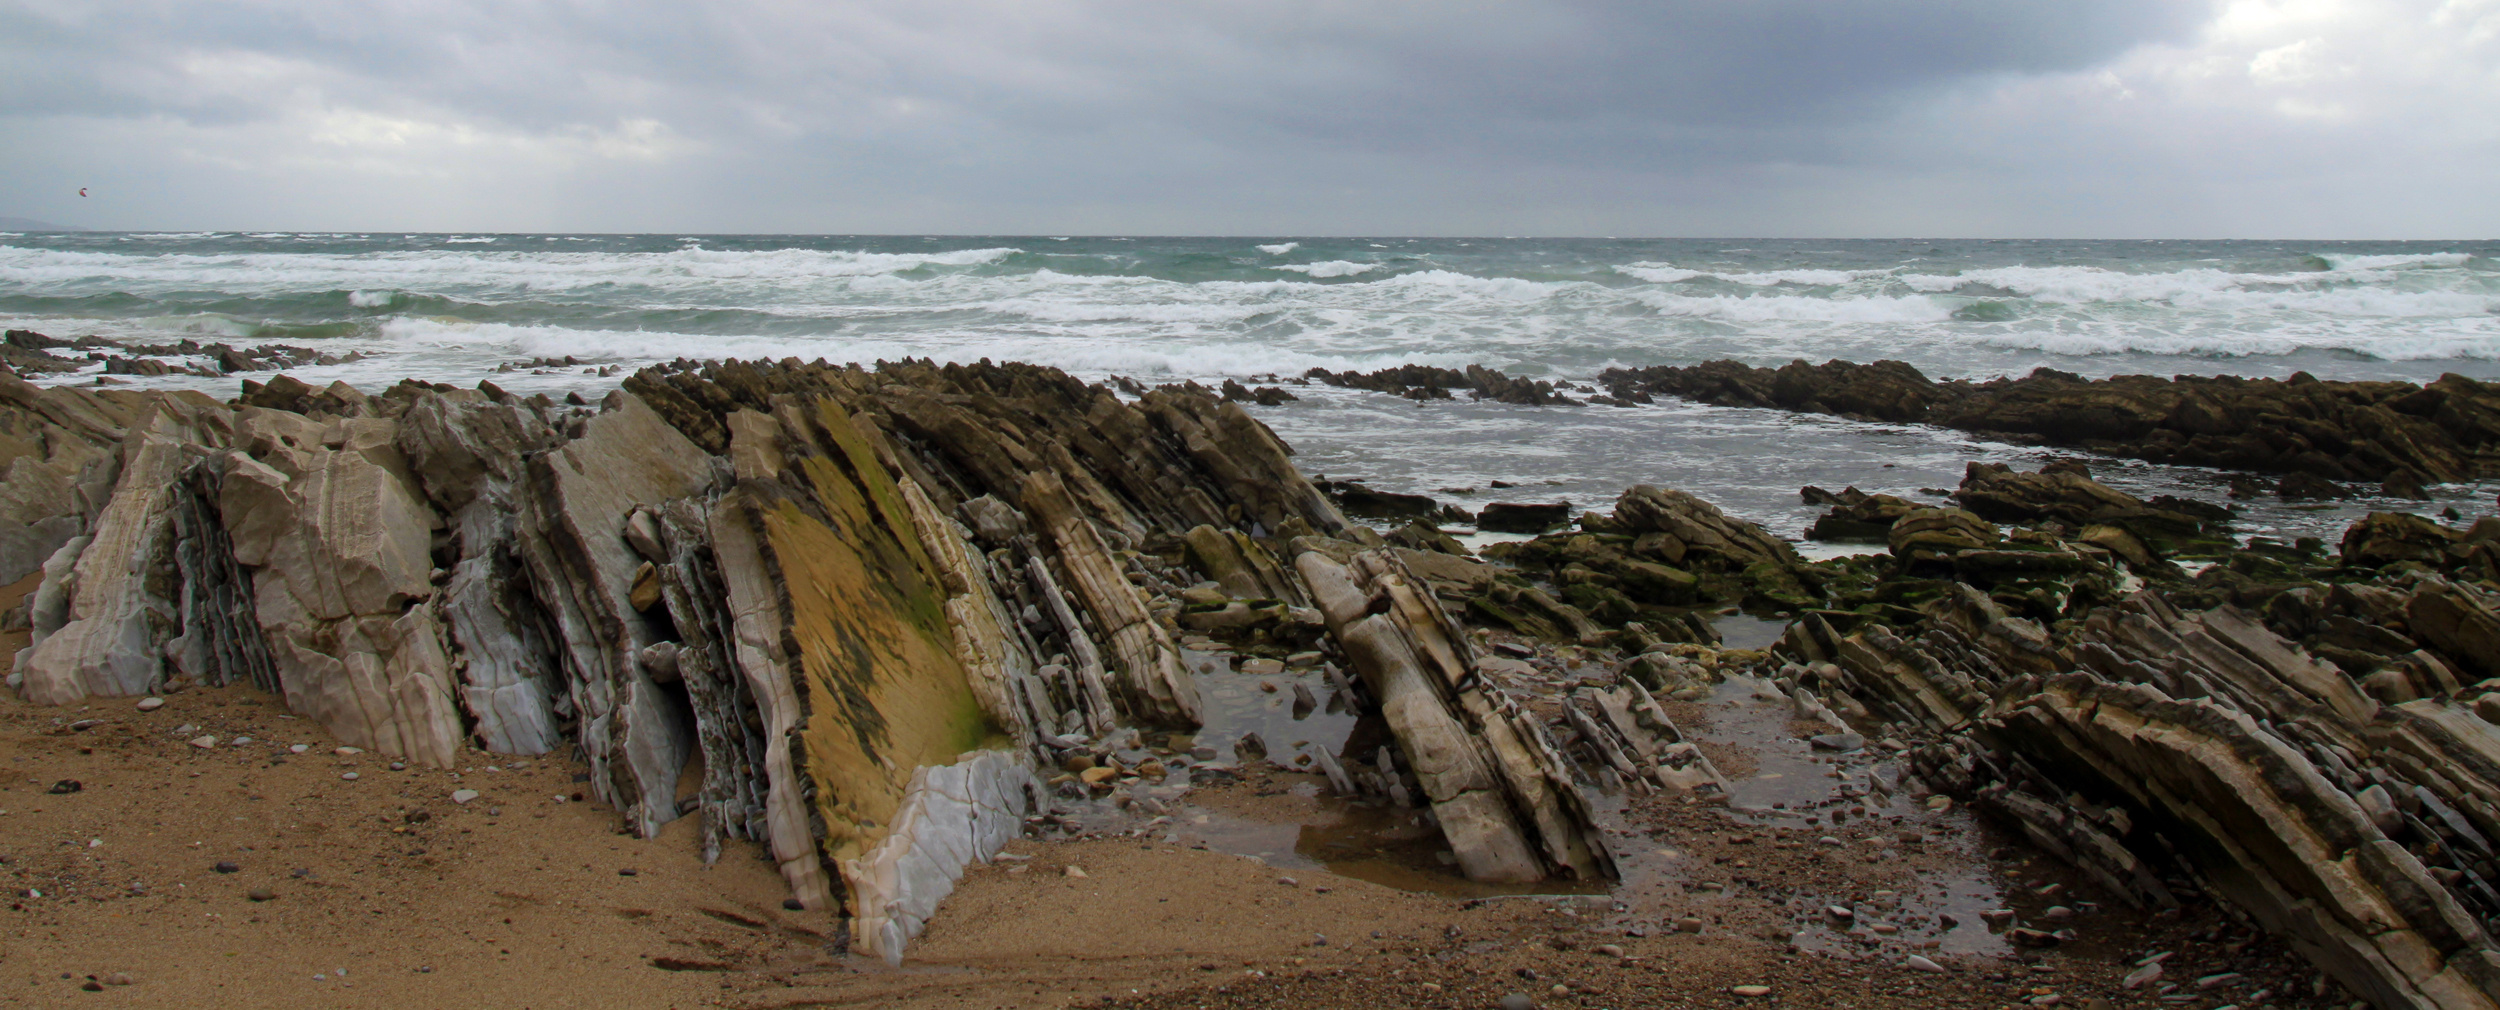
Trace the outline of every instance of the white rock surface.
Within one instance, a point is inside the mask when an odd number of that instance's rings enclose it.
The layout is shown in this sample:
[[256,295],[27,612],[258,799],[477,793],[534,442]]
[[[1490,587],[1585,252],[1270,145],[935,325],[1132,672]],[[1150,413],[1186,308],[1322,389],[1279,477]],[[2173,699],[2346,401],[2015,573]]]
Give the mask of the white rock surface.
[[860,950],[899,966],[907,943],[918,934],[970,862],[985,862],[1018,833],[1033,791],[1039,788],[1028,768],[1016,756],[999,750],[970,753],[951,766],[924,766],[916,771],[887,838],[863,857],[846,861],[841,868],[854,916],[852,935]]

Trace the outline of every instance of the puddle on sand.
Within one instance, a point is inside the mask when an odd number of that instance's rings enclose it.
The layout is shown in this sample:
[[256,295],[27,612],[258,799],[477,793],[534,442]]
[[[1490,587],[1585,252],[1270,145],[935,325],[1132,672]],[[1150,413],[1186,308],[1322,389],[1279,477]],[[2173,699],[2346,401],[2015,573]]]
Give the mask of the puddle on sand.
[[1788,622],[1763,619],[1740,613],[1715,617],[1710,622],[1713,629],[1721,638],[1721,647],[1731,649],[1767,649],[1778,641],[1786,629]]
[[[1213,748],[1223,761],[1239,761],[1232,748],[1247,734],[1256,732],[1266,747],[1268,759],[1283,767],[1316,770],[1315,766],[1296,762],[1320,747],[1341,756],[1359,720],[1345,700],[1337,698],[1333,687],[1318,669],[1288,669],[1275,675],[1249,675],[1233,670],[1233,654],[1184,649],[1180,652],[1201,696],[1202,724],[1194,738],[1198,746]],[[1296,685],[1308,690],[1317,704],[1298,718],[1294,711]]]
[[[1732,828],[1763,829],[1755,844],[1771,850],[1820,851],[1828,858],[1886,861],[1917,858],[1929,864],[1898,888],[1822,894],[1809,887],[1787,894],[1797,931],[1792,942],[1800,949],[1904,956],[1910,954],[2002,957],[2016,952],[1999,928],[1988,925],[1979,912],[2006,907],[2008,896],[1981,856],[1992,845],[1985,830],[1967,810],[1934,811],[1906,795],[1904,768],[1893,752],[1875,743],[1847,753],[1815,749],[1808,737],[1836,729],[1797,718],[1793,704],[1770,682],[1733,676],[1717,686],[1708,702],[1706,725],[1687,728],[1701,741],[1744,749],[1753,761],[1749,775],[1730,779],[1726,815]],[[1835,905],[1853,910],[1846,919],[1828,913]]]
[[[1459,872],[1438,828],[1422,810],[1328,796],[1323,783],[1303,778],[1286,789],[1296,800],[1291,817],[1255,817],[1230,809],[1232,802],[1218,801],[1222,807],[1187,803],[1176,814],[1168,836],[1175,843],[1253,857],[1278,870],[1316,869],[1401,890],[1463,898],[1529,894],[1604,893],[1606,885],[1551,881],[1526,884],[1497,884],[1469,881]],[[1271,805],[1260,812],[1277,813]]]
[[[1274,777],[1282,789],[1241,796],[1186,798],[1173,811],[1164,835],[1175,843],[1257,858],[1281,870],[1323,868],[1336,874],[1404,890],[1463,897],[1603,891],[1602,886],[1549,882],[1526,885],[1479,884],[1461,875],[1437,827],[1423,810],[1331,795],[1315,764],[1298,761],[1323,747],[1347,768],[1371,764],[1371,753],[1389,741],[1384,724],[1359,717],[1335,695],[1327,677],[1315,668],[1261,676],[1236,672],[1231,653],[1182,649],[1183,660],[1200,690],[1203,724],[1195,736],[1197,746],[1215,749],[1221,760],[1238,762],[1234,747],[1247,733],[1257,733],[1267,748],[1268,760],[1287,771]],[[1318,704],[1297,718],[1294,708],[1296,684],[1308,689]]]

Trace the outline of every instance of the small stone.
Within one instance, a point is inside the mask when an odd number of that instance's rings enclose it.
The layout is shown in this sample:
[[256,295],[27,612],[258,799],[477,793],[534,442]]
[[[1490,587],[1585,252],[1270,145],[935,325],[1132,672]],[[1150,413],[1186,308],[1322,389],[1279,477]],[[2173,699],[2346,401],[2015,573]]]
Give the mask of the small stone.
[[347,781],[355,781],[360,777],[359,773],[352,771],[341,773],[340,778]]
[[144,712],[153,711],[162,707],[166,703],[162,697],[151,696],[139,700],[136,705],[137,710]]
[[802,900],[795,897],[783,899],[782,906],[786,911],[804,911],[806,906]]
[[1847,922],[1854,919],[1854,910],[1843,906],[1829,906],[1826,910],[1827,916],[1838,922]]
[[1847,752],[1862,749],[1865,745],[1865,738],[1857,733],[1850,732],[1817,735],[1810,738],[1810,743],[1814,749],[1838,752]]
[[2006,931],[2005,935],[2008,940],[2017,946],[2038,948],[2056,947],[2061,941],[2057,935],[2033,929],[2017,927]]
[[129,974],[122,972],[113,972],[103,976],[101,980],[105,985],[114,986],[128,986],[135,983],[135,979]]
[[237,736],[231,740],[230,746],[246,746],[253,742],[252,738],[247,736]]
[[475,790],[467,789],[457,789],[450,794],[450,799],[457,804],[466,804],[479,798],[481,794]]
[[1071,878],[1087,878],[1089,875],[1080,866],[1073,864],[1065,866],[1063,872],[1064,876]]
[[1533,999],[1524,993],[1513,992],[1503,996],[1497,1004],[1503,1010],[1535,1010],[1536,1005]]
[[404,771],[407,767],[405,763],[395,761],[388,764],[388,769],[392,771]]
[[203,735],[191,739],[187,741],[193,746],[201,749],[211,749],[218,745],[218,738],[213,735]]
[[1736,996],[1750,998],[1768,996],[1772,992],[1771,987],[1762,985],[1738,985],[1729,990]]
[[212,871],[221,874],[232,874],[240,871],[241,867],[236,863],[229,861],[223,861],[213,864]]
[[310,749],[308,744],[295,744],[288,748],[289,752],[295,754],[300,754],[305,753]]
[[1678,932],[1687,933],[1700,933],[1705,923],[1698,917],[1688,916],[1675,920],[1674,927]]
[[1624,949],[1618,945],[1609,943],[1597,945],[1592,951],[1601,956],[1620,958],[1624,957]]
[[1288,876],[1277,878],[1277,884],[1285,886],[1298,886],[1298,880],[1293,877]]
[[1833,836],[1822,836],[1817,839],[1817,844],[1836,847],[1844,845],[1842,840]]
[[334,754],[341,756],[354,756],[364,753],[363,749],[351,746],[341,746],[334,749]]
[[100,992],[105,989],[101,982],[94,979],[90,979],[81,984],[80,988],[82,991],[95,992]]
[[2073,917],[2076,913],[2074,909],[2067,906],[2059,905],[2047,908],[2043,913],[2044,918],[2051,921],[2062,921]]
[[2011,923],[2014,919],[2016,913],[2010,909],[1991,909],[1984,910],[1979,913],[1982,920],[1992,926],[2000,927]]
[[638,877],[638,870],[631,867],[627,867],[618,869],[617,874],[622,877]]
[[2213,989],[2239,981],[2243,976],[2236,972],[2225,972],[2197,978],[2194,986],[2200,991]]
[[[1244,660],[1239,668],[1241,673],[1252,676],[1277,676],[1285,670],[1285,663],[1275,659],[1261,657]],[[1267,690],[1275,690],[1274,686],[1268,685]]]
[[1087,769],[1080,774],[1079,778],[1090,786],[1103,784],[1116,777],[1119,773],[1118,769],[1110,767],[1099,766]]
[[2132,990],[2157,981],[2163,976],[2163,967],[2159,962],[2141,966],[2128,973],[2121,981],[2122,988]]
[[246,896],[252,902],[266,902],[277,898],[276,892],[266,888],[256,888],[249,891]]
[[1944,812],[1950,810],[1953,805],[1953,801],[1951,797],[1942,794],[1938,794],[1928,798],[1926,802],[1927,809],[1936,812]]

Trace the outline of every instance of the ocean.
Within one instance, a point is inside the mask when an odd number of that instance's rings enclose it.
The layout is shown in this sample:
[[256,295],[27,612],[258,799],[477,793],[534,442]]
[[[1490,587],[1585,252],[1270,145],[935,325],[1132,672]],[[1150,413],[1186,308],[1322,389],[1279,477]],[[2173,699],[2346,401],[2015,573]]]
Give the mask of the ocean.
[[[0,324],[66,337],[297,345],[357,361],[291,370],[315,385],[340,379],[374,392],[404,376],[468,385],[487,378],[514,392],[604,392],[639,365],[678,358],[1022,360],[1149,383],[1298,376],[1312,367],[1367,370],[1401,363],[1484,364],[1525,376],[1584,380],[1613,365],[1902,359],[1937,378],[2019,375],[2041,365],[2084,374],[2221,374],[2427,381],[2445,372],[2500,378],[2500,241],[2427,242],[968,237],[216,233],[0,233]],[[1462,503],[1563,500],[1600,510],[1631,483],[1681,487],[1793,537],[1818,513],[1797,500],[1800,485],[1852,486],[1932,501],[1975,459],[2031,466],[2066,452],[1998,444],[1951,431],[1661,401],[1657,406],[1551,408],[1408,400],[1314,385],[1286,387],[1301,400],[1254,411],[1297,448],[1305,471]],[[2339,504],[2242,502],[2244,534],[2330,536],[2362,511],[2422,506],[2367,498]],[[2224,474],[2116,460],[2094,460],[2096,476],[2127,490],[2223,499]],[[235,394],[238,376],[137,378],[133,384]],[[2495,486],[2436,488],[2442,505],[2489,515]],[[500,365],[569,357],[580,365],[496,373]]]

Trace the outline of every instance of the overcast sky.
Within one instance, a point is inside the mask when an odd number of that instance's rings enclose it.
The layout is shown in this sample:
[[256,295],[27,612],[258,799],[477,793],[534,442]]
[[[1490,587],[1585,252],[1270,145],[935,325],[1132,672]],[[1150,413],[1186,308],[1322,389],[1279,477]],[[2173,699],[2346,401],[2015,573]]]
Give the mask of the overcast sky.
[[0,213],[109,229],[1245,234],[2460,238],[2500,236],[2500,0],[1152,0],[380,0],[355,4],[284,0],[0,0]]

